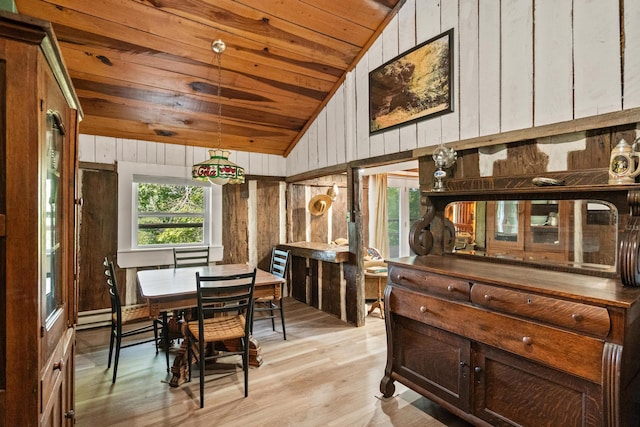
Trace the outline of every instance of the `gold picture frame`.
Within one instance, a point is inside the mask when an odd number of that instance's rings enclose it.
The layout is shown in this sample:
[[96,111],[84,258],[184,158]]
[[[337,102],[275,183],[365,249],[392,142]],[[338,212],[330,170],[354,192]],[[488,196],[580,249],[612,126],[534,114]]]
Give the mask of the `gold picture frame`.
[[418,45],[387,62],[369,73],[369,101],[370,135],[396,127],[453,111],[452,95],[453,89],[453,28]]

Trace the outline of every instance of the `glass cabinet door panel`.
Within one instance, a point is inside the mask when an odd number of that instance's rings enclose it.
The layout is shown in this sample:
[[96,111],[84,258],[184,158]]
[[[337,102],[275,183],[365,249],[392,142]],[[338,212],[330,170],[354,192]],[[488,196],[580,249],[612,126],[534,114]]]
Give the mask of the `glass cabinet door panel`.
[[62,304],[62,276],[61,232],[62,220],[61,215],[62,211],[61,194],[58,190],[61,184],[60,178],[60,167],[63,135],[64,131],[59,116],[54,112],[47,112],[46,144],[42,166],[45,171],[43,175],[43,191],[42,210],[41,237],[44,249],[42,263],[42,279],[45,285],[43,289],[44,293],[43,298],[45,306],[45,318],[48,324],[51,317]]
[[537,244],[541,244],[560,245],[559,231],[560,229],[559,218],[559,204],[557,200],[532,200],[530,207],[531,211],[529,217],[532,243]]
[[495,232],[494,236],[495,240],[500,241],[517,242],[519,239],[518,233],[519,227],[519,201],[497,201],[495,204]]

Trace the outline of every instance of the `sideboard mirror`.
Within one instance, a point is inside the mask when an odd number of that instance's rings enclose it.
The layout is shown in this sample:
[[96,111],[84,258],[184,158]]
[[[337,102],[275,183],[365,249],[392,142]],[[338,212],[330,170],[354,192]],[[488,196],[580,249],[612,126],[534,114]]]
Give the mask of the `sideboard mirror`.
[[515,260],[607,272],[616,272],[616,249],[618,242],[618,210],[613,203],[596,199],[582,199],[564,200],[546,199],[526,200],[475,200],[450,202],[444,208],[444,217],[447,228],[453,227],[452,238],[444,250],[454,254]]

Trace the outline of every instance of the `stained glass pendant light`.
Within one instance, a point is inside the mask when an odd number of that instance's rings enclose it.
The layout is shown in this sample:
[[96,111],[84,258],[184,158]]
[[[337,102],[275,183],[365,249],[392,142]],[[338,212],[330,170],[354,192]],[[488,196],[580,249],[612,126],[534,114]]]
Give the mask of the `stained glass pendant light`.
[[228,184],[240,184],[244,183],[244,169],[229,160],[230,151],[221,149],[221,112],[222,108],[221,97],[221,56],[226,47],[225,43],[219,39],[212,42],[212,50],[217,54],[218,82],[217,94],[218,102],[218,121],[217,148],[209,150],[210,158],[203,162],[196,164],[192,167],[192,177],[194,180],[207,181],[220,185]]

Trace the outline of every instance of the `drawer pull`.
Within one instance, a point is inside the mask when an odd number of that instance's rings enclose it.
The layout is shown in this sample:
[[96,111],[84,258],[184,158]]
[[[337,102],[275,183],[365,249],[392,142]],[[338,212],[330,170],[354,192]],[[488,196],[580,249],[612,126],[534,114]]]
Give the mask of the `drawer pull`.
[[63,368],[63,362],[61,359],[60,361],[53,364],[53,370],[62,370]]
[[452,285],[448,285],[447,289],[449,292],[453,292],[455,291],[455,287]]
[[533,341],[531,337],[526,336],[522,338],[522,342],[526,345],[532,345]]
[[492,299],[491,295],[487,294],[485,294],[484,297],[485,301],[487,301],[488,302],[492,300]]
[[397,281],[401,281],[405,280],[405,276],[404,276],[400,274],[398,275],[397,276]]
[[580,322],[583,320],[583,315],[581,314],[576,313],[572,314],[572,317],[575,321]]
[[421,313],[425,313],[427,312],[427,308],[425,306],[421,306],[419,310],[420,310]]

